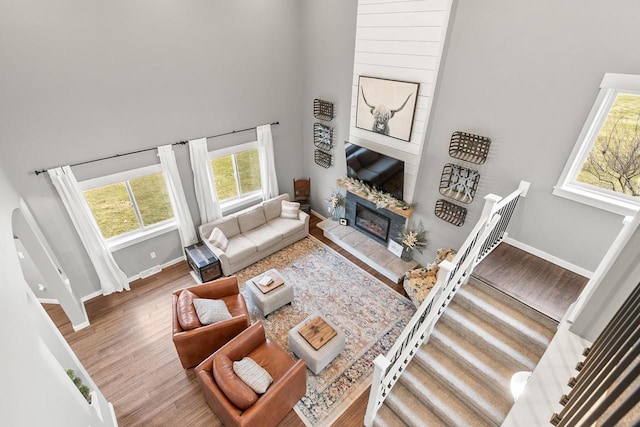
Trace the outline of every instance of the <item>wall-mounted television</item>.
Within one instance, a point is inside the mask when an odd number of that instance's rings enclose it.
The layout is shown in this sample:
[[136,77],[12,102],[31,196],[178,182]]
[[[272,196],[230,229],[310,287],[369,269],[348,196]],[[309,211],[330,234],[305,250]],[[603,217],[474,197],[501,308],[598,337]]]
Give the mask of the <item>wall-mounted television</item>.
[[398,159],[385,155],[364,147],[345,141],[345,153],[347,168],[347,176],[353,178],[360,180],[373,187],[381,191],[389,193],[399,200],[403,200],[404,166],[404,162]]

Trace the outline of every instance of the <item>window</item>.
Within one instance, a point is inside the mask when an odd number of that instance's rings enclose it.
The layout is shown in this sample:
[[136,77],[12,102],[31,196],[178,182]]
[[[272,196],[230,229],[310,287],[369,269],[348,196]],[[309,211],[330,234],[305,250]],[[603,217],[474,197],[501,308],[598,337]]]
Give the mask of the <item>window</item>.
[[615,74],[606,74],[602,80],[600,91],[557,185],[554,190],[554,194],[623,215],[635,215],[640,208],[640,76]]
[[252,142],[214,151],[209,153],[212,173],[214,178],[218,200],[223,212],[261,200],[262,196],[262,188],[259,151],[256,143]]
[[130,244],[176,228],[172,205],[167,189],[164,176],[161,171],[160,164],[148,167],[84,181],[79,183],[82,191],[103,236],[112,250],[119,249]]

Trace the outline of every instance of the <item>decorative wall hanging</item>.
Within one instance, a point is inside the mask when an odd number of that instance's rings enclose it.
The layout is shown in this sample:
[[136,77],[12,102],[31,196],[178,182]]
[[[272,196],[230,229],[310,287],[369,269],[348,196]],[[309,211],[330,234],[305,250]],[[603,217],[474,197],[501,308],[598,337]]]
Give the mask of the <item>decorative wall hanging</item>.
[[314,123],[314,144],[316,147],[325,151],[330,151],[333,147],[333,130],[331,127],[318,123]]
[[439,190],[442,195],[453,199],[463,203],[470,203],[474,198],[479,181],[480,176],[478,171],[466,168],[458,165],[448,163],[444,166],[441,178]]
[[325,168],[327,168],[331,167],[332,163],[332,158],[333,156],[329,153],[319,149],[314,150],[314,159],[315,163]]
[[435,213],[437,217],[453,224],[457,226],[463,226],[467,213],[467,209],[447,201],[443,199],[439,199],[436,203],[435,209]]
[[360,76],[359,81],[356,115],[356,127],[405,141],[410,141],[419,87],[419,83],[406,82]]
[[314,99],[314,116],[316,119],[328,121],[332,120],[334,116],[334,107],[332,102],[327,101],[319,99]]
[[472,163],[479,164],[483,164],[486,160],[490,148],[491,140],[487,137],[459,131],[455,131],[452,135],[449,148],[449,153],[451,157]]

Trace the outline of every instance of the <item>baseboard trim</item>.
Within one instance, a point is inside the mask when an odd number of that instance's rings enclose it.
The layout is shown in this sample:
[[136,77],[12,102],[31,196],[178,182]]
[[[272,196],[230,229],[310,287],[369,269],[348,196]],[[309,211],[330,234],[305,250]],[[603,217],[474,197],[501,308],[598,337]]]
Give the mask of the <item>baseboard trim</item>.
[[[160,265],[160,271],[148,276],[145,276],[145,278],[151,277],[156,274],[168,267],[178,263],[186,259],[184,255],[180,257],[169,261]],[[135,275],[128,278],[128,282],[131,283],[142,278],[141,273],[139,273]]]
[[96,291],[92,293],[85,296],[81,298],[81,302],[83,302],[83,303],[96,297],[101,296],[103,295],[102,291]]
[[87,327],[90,326],[90,322],[88,321],[86,321],[78,325],[72,324],[73,329],[77,332],[78,331]]
[[53,304],[60,305],[59,301],[57,299],[45,298],[38,298],[38,301],[42,304]]
[[592,278],[593,272],[583,268],[557,257],[538,249],[513,239],[514,238],[507,237],[504,242],[529,253],[568,270],[587,278]]

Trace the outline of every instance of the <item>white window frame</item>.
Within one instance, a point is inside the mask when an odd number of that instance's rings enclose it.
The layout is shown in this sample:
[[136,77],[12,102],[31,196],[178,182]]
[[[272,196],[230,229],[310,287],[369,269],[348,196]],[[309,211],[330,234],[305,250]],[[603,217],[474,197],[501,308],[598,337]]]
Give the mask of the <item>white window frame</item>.
[[[226,215],[233,212],[258,203],[262,201],[262,190],[258,190],[226,201],[219,201],[220,208],[223,215]],[[213,178],[213,172],[211,166],[211,161],[216,158],[230,155],[254,149],[259,149],[257,140],[251,142],[245,143],[208,152],[209,166],[209,170]],[[261,156],[259,156],[259,162],[262,161]]]
[[554,187],[553,194],[562,197],[594,207],[625,216],[635,216],[640,210],[640,200],[631,196],[580,182],[576,179],[594,144],[599,131],[609,112],[611,107],[619,93],[640,94],[640,75],[606,73],[602,80],[599,92],[556,186]]
[[[139,229],[124,233],[107,239],[103,237],[110,251],[114,252],[152,238],[172,231],[178,229],[172,197],[169,196],[174,212],[174,217],[152,225],[145,226],[139,217],[140,225]],[[78,182],[80,188],[83,192],[87,190],[114,184],[145,176],[154,174],[163,173],[161,165],[158,164],[94,178]]]

